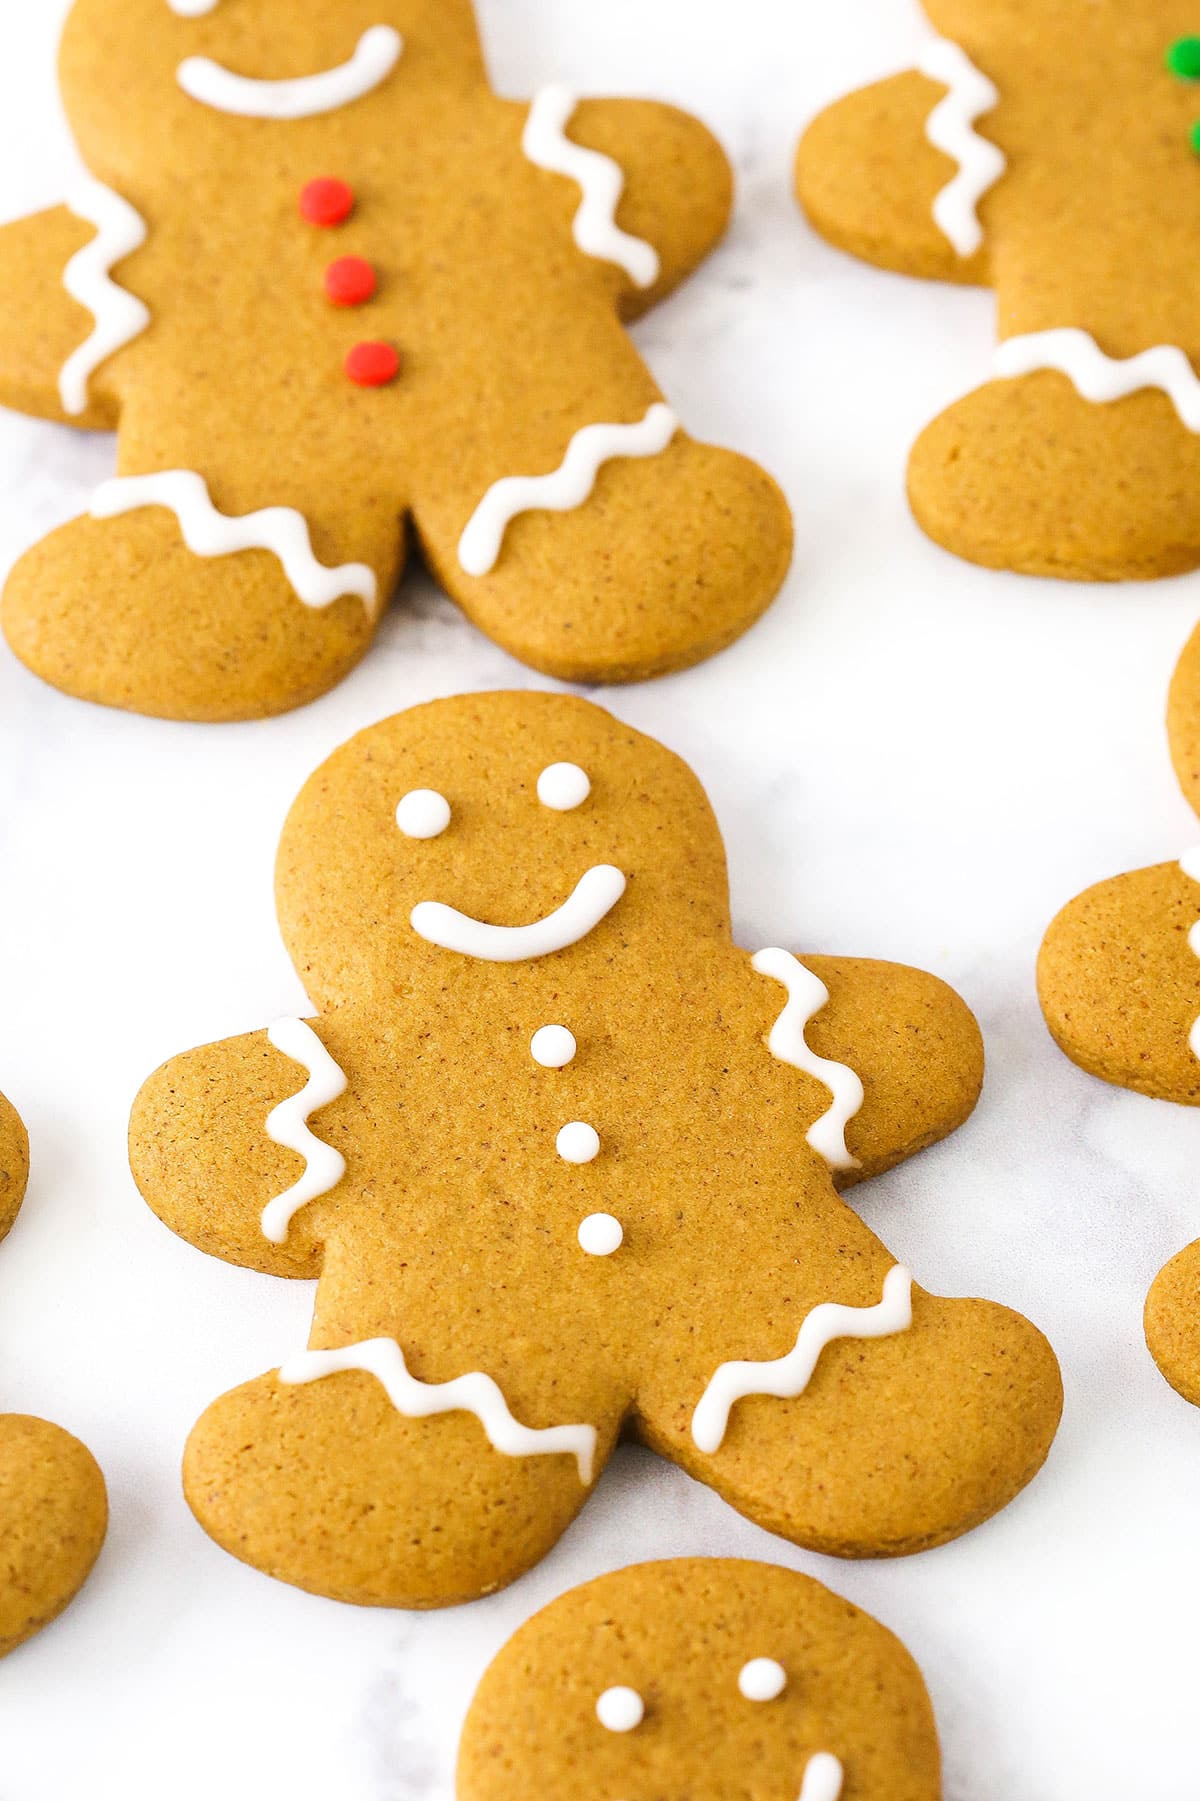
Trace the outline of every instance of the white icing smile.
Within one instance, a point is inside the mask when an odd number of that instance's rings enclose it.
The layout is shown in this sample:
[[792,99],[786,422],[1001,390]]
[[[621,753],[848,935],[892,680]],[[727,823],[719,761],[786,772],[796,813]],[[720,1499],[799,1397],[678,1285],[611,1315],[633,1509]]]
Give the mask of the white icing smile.
[[495,962],[515,962],[541,958],[578,943],[600,924],[624,894],[627,882],[623,873],[612,865],[596,865],[586,872],[567,901],[546,917],[524,926],[508,927],[486,924],[439,902],[423,901],[412,909],[411,924],[419,936],[436,946],[475,958]]
[[190,57],[176,70],[179,85],[191,98],[218,111],[244,117],[281,121],[290,121],[321,115],[338,109],[370,94],[391,74],[403,51],[403,38],[391,26],[378,25],[365,31],[349,63],[315,74],[292,79],[265,80],[239,76],[208,57]]

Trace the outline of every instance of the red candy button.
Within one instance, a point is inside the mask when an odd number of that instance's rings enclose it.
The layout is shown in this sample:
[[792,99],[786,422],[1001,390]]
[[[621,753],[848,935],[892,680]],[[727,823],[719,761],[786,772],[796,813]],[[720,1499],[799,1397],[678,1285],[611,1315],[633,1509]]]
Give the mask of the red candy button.
[[401,358],[394,346],[381,342],[363,342],[356,345],[346,357],[345,371],[351,381],[362,387],[382,387],[392,382],[400,372]]
[[349,256],[334,261],[326,270],[324,280],[327,296],[333,304],[345,307],[359,306],[371,300],[377,290],[377,276],[374,268],[367,260],[353,256]]
[[300,212],[305,221],[316,226],[330,227],[342,224],[353,212],[355,201],[353,191],[345,182],[334,178],[319,178],[306,184],[300,196]]

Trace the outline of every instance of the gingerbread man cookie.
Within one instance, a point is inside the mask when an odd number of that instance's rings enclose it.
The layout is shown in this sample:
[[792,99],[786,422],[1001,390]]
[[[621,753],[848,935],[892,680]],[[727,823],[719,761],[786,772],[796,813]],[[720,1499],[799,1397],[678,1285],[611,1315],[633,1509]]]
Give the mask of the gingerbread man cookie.
[[155,715],[204,721],[256,717],[294,707],[332,687],[367,650],[402,570],[407,524],[438,579],[480,628],[522,661],[565,680],[622,681],[682,668],[726,646],[765,609],[790,561],[791,518],[776,485],[749,461],[690,439],[662,397],[623,328],[686,278],[722,235],[730,211],[731,175],[721,150],[701,124],[670,107],[639,101],[581,101],[557,86],[520,105],[491,93],[469,0],[77,0],[63,38],[60,75],[67,110],[94,177],[63,207],[0,229],[0,401],[43,416],[119,433],[119,476],[96,493],[89,513],[34,547],[12,572],[4,598],[4,629],[19,657],[67,693]]
[[642,1801],[685,1795],[689,1801],[730,1801],[734,1795],[786,1801],[939,1801],[940,1755],[931,1705],[919,1671],[901,1643],[879,1623],[806,1576],[755,1561],[697,1558],[646,1564],[601,1577],[555,1600],[518,1631],[486,1672],[464,1724],[457,1778],[458,1801],[579,1801],[581,1771],[587,1771],[586,1793]]
[[918,439],[909,463],[908,492],[917,521],[934,540],[971,561],[1028,573],[1085,579],[1162,577],[1200,564],[1200,336],[1194,299],[1194,247],[1200,227],[1200,50],[1195,11],[1180,0],[1067,0],[1051,8],[1022,0],[922,0],[937,32],[913,70],[851,95],[819,116],[801,141],[797,191],[810,221],[830,242],[878,266],[925,277],[989,285],[996,290],[1000,341],[989,382],[937,418]]
[[[102,1474],[86,1447],[60,1428],[30,1415],[0,1415],[0,1656],[4,1656],[52,1621],[75,1596],[96,1561],[107,1527],[107,1500]],[[0,1240],[10,1229],[23,1200],[28,1172],[28,1147],[24,1127],[12,1106],[0,1095]]]
[[625,1428],[768,1527],[812,1547],[844,1555],[911,1552],[965,1531],[1008,1501],[1042,1464],[1060,1413],[1058,1366],[1039,1332],[1001,1307],[926,1295],[837,1195],[837,1187],[885,1169],[958,1126],[974,1106],[983,1070],[977,1027],[958,997],[934,978],[892,965],[766,949],[752,959],[732,943],[722,843],[702,789],[676,757],[585,701],[529,692],[461,697],[415,709],[358,735],[310,779],[290,813],[279,854],[276,894],[285,941],[319,1015],[183,1055],[150,1079],[132,1112],[132,1166],[143,1195],[167,1225],[200,1248],[262,1272],[320,1278],[310,1348],[213,1405],[192,1433],[185,1460],[185,1491],[204,1528],[232,1553],[303,1587],[351,1600],[417,1607],[465,1600],[502,1586],[545,1554],[583,1504]]

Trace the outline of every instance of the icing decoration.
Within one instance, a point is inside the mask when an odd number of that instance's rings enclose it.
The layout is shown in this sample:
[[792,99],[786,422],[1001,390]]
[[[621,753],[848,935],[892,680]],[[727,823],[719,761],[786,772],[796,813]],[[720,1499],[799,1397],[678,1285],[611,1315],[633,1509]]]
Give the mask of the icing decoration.
[[363,305],[374,297],[378,285],[376,272],[371,263],[359,257],[349,256],[335,260],[326,270],[324,280],[326,295],[335,306],[348,307]]
[[755,1394],[790,1400],[804,1394],[824,1349],[838,1338],[877,1339],[907,1330],[912,1324],[911,1290],[912,1278],[908,1270],[896,1264],[885,1277],[882,1300],[874,1306],[858,1307],[828,1302],[817,1305],[804,1318],[793,1351],[776,1360],[723,1363],[711,1379],[692,1417],[692,1437],[699,1451],[712,1455],[719,1451],[724,1440],[731,1411],[738,1400]]
[[1185,352],[1175,346],[1159,345],[1122,360],[1107,356],[1085,330],[1068,327],[1017,336],[1003,341],[995,352],[994,373],[1001,378],[1020,377],[1039,370],[1057,370],[1069,379],[1083,398],[1095,403],[1110,403],[1146,388],[1160,389],[1172,402],[1183,425],[1191,432],[1200,432],[1200,383]]
[[568,763],[556,763],[542,771],[537,784],[538,799],[547,808],[557,811],[572,811],[583,803],[591,793],[591,783],[586,773],[576,765]]
[[601,465],[616,458],[646,458],[662,453],[680,427],[675,413],[662,403],[653,404],[638,424],[594,424],[576,432],[558,469],[547,475],[507,477],[497,482],[486,493],[466,527],[459,542],[458,555],[461,568],[468,576],[481,577],[491,572],[499,558],[507,528],[518,515],[531,510],[570,511],[584,504],[592,493]]
[[391,74],[403,51],[403,38],[391,26],[377,25],[364,32],[349,63],[309,76],[280,80],[262,80],[240,76],[207,57],[189,57],[177,69],[178,84],[189,97],[220,112],[256,119],[290,121],[321,115],[338,109],[370,94]]
[[[1185,876],[1195,882],[1200,883],[1200,846],[1187,852],[1180,861],[1180,867]],[[1200,1058],[1200,1016],[1198,1016],[1191,1028],[1189,1035],[1189,1047],[1195,1057]],[[1197,958],[1200,958],[1200,918],[1190,929],[1188,937],[1189,948]]]
[[921,73],[951,90],[929,115],[926,126],[927,141],[958,164],[958,172],[936,197],[933,206],[933,219],[961,258],[974,255],[983,243],[983,231],[977,215],[978,202],[1006,171],[1008,161],[1001,150],[973,130],[975,120],[999,104],[1000,92],[974,65],[957,44],[939,38],[928,45],[917,63]]
[[593,1161],[599,1153],[600,1147],[599,1135],[592,1126],[584,1122],[569,1122],[561,1128],[556,1139],[556,1151],[565,1162],[580,1165]]
[[401,368],[401,356],[393,345],[380,342],[362,342],[352,348],[345,360],[345,371],[350,380],[358,386],[368,388],[386,387],[397,378]]
[[305,1158],[305,1172],[287,1191],[273,1199],[261,1212],[262,1235],[277,1246],[285,1243],[292,1218],[300,1210],[334,1188],[345,1174],[345,1159],[340,1152],[317,1138],[308,1127],[309,1116],[339,1097],[347,1088],[347,1079],[308,1023],[299,1019],[284,1019],[271,1026],[266,1034],[273,1047],[306,1069],[309,1079],[303,1090],[276,1106],[265,1123],[269,1138]]
[[207,14],[215,10],[219,0],[168,0],[168,4],[175,13],[183,17],[199,17]]
[[301,216],[306,222],[321,227],[332,227],[344,223],[354,210],[355,196],[348,184],[335,178],[318,178],[307,183],[301,193],[299,207]]
[[90,511],[94,519],[108,519],[148,507],[161,506],[175,514],[188,549],[200,557],[219,557],[253,549],[268,550],[278,558],[299,601],[314,609],[324,609],[342,596],[356,595],[373,614],[379,588],[373,570],[359,563],[328,568],[313,555],[308,525],[298,510],[279,506],[240,516],[226,516],[213,507],[204,477],[189,471],[169,471],[137,477],[117,478],[102,484],[92,499]]
[[843,1791],[844,1770],[840,1761],[830,1753],[822,1752],[811,1757],[806,1767],[799,1801],[839,1801]]
[[1185,36],[1171,44],[1166,55],[1166,65],[1169,71],[1180,79],[1191,82],[1200,80],[1200,36]]
[[604,1213],[598,1213],[589,1216],[582,1221],[578,1229],[578,1242],[585,1253],[591,1256],[606,1257],[615,1253],[622,1245],[624,1238],[623,1227],[614,1216]]
[[401,799],[396,810],[396,822],[402,833],[413,839],[426,840],[440,836],[449,826],[451,819],[451,807],[442,795],[432,790],[420,789],[409,792]]
[[59,394],[66,414],[76,417],[87,410],[89,380],[100,365],[144,331],[152,320],[147,305],[112,280],[112,267],[141,247],[147,238],[146,224],[136,210],[117,193],[95,180],[82,181],[66,199],[69,211],[96,227],[98,235],[68,261],[62,282],[69,295],[93,314],[95,326],[88,338],[66,361],[59,375]]
[[860,1162],[847,1151],[845,1129],[862,1107],[865,1093],[859,1076],[847,1066],[819,1056],[807,1044],[805,1034],[808,1024],[830,999],[826,985],[789,952],[776,948],[764,949],[751,959],[754,970],[781,983],[787,990],[788,999],[766,1042],[773,1057],[814,1077],[831,1092],[832,1105],[809,1129],[806,1142],[836,1171],[860,1168]]
[[580,1480],[585,1487],[591,1484],[597,1436],[591,1425],[567,1425],[537,1430],[523,1426],[512,1415],[499,1387],[491,1377],[477,1371],[441,1384],[427,1384],[409,1375],[400,1345],[391,1338],[378,1338],[340,1349],[307,1351],[288,1360],[279,1370],[279,1379],[287,1385],[304,1385],[347,1370],[371,1374],[382,1384],[394,1408],[405,1417],[419,1419],[455,1412],[469,1412],[478,1419],[491,1445],[501,1454],[513,1457],[566,1454],[576,1457]]
[[635,1729],[642,1723],[645,1713],[644,1703],[636,1690],[625,1686],[614,1686],[601,1694],[596,1703],[596,1715],[600,1723],[606,1730],[616,1733],[626,1733]]
[[577,1051],[577,1041],[568,1028],[558,1025],[548,1025],[538,1029],[531,1038],[530,1051],[534,1061],[543,1067],[556,1069],[564,1067],[572,1061]]
[[754,1702],[768,1702],[776,1699],[784,1690],[787,1680],[786,1671],[780,1663],[770,1658],[755,1658],[746,1663],[738,1675],[738,1688],[743,1697]]
[[409,918],[417,935],[436,946],[485,961],[514,962],[545,957],[580,942],[603,921],[625,892],[626,877],[612,865],[595,865],[585,873],[566,902],[552,913],[526,926],[506,927],[486,924],[439,902],[418,902]]
[[578,97],[564,86],[552,85],[542,89],[532,101],[521,144],[526,157],[538,167],[576,181],[584,195],[573,222],[574,243],[585,254],[620,266],[639,289],[652,288],[660,273],[660,258],[651,244],[619,229],[615,216],[626,184],[623,172],[613,158],[570,141],[565,130],[578,105]]

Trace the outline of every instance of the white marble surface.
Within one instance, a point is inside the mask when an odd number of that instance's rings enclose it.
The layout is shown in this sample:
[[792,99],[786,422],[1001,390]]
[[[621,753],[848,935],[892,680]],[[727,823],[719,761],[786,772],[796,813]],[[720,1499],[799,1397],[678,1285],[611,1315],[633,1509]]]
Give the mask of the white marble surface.
[[[1035,1006],[1032,963],[1043,925],[1089,880],[1177,853],[1198,830],[1171,779],[1161,722],[1167,678],[1200,606],[1197,579],[1110,591],[1023,581],[961,567],[921,539],[902,500],[904,450],[923,421],[982,374],[990,340],[990,299],[884,277],[836,256],[807,233],[788,197],[791,148],[800,125],[829,97],[910,59],[922,29],[908,0],[825,7],[788,0],[481,0],[498,84],[517,94],[554,75],[594,91],[651,91],[696,108],[720,130],[741,171],[740,209],[730,241],[686,291],[639,330],[643,348],[691,427],[756,455],[784,481],[799,519],[795,574],[768,620],[730,653],[690,675],[610,695],[614,710],[688,756],[708,784],[728,839],[740,938],[910,959],[955,982],[981,1016],[991,1057],[984,1104],[958,1137],[857,1196],[866,1215],[928,1286],[1011,1301],[1047,1329],[1065,1364],[1067,1416],[1047,1470],[1009,1511],[961,1543],[905,1563],[846,1566],[789,1550],[644,1453],[624,1451],[558,1552],[508,1594],[436,1617],[356,1612],[278,1586],[226,1558],[195,1527],[178,1491],[178,1452],[207,1400],[303,1343],[311,1293],[210,1262],[167,1235],[139,1201],[124,1164],[124,1121],[138,1082],[166,1055],[304,1006],[273,924],[270,873],[279,823],[301,780],[350,731],[411,703],[458,689],[531,683],[427,585],[410,584],[371,658],[340,690],[305,712],[261,727],[187,728],[110,715],[57,696],[0,653],[1,1080],[30,1125],[35,1170],[25,1214],[0,1254],[0,1399],[71,1425],[96,1449],[111,1483],[112,1530],[96,1576],[66,1619],[0,1667],[0,1796],[9,1801],[289,1796],[289,1801],[449,1801],[457,1728],[477,1675],[518,1622],[564,1587],[637,1556],[736,1551],[812,1570],[900,1631],[927,1672],[944,1737],[949,1801],[1194,1801],[1200,1417],[1163,1385],[1140,1340],[1141,1299],[1158,1265],[1200,1230],[1194,1115],[1095,1084],[1055,1052]],[[63,0],[0,0],[0,207],[7,216],[57,197],[74,167],[52,89],[51,50]],[[111,444],[0,416],[0,563],[76,510],[111,465]]]

